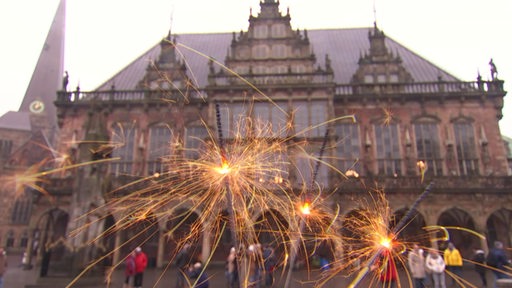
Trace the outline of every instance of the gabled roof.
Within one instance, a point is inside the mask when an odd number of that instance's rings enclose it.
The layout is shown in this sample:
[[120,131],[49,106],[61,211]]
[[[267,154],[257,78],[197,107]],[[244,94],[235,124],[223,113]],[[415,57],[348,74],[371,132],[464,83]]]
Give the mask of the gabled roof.
[[8,162],[12,165],[20,167],[26,167],[37,164],[52,160],[56,158],[54,151],[51,147],[49,141],[41,131],[37,131],[32,133],[30,138],[13,152],[9,157]]
[[[351,29],[333,29],[309,30],[308,35],[317,59],[317,65],[325,68],[325,54],[329,55],[334,73],[336,84],[348,84],[358,67],[358,61],[361,55],[367,53],[370,46],[367,33],[374,28],[353,28]],[[189,77],[195,80],[199,88],[206,87],[207,81],[209,56],[222,63],[225,59],[233,37],[232,33],[210,33],[208,34],[183,34],[177,35],[177,47],[188,66]],[[440,78],[446,81],[459,81],[458,79],[387,36],[385,43],[389,51],[396,55],[397,54],[402,58],[404,67],[408,70],[416,82],[435,82]],[[97,88],[96,90],[107,90],[114,86],[118,90],[134,90],[136,85],[143,77],[147,66],[149,62],[158,58],[160,51],[160,40],[158,43],[123,69]]]
[[7,129],[27,131],[31,131],[30,112],[22,112],[8,111],[8,112],[1,116],[0,117],[0,128],[3,129]]

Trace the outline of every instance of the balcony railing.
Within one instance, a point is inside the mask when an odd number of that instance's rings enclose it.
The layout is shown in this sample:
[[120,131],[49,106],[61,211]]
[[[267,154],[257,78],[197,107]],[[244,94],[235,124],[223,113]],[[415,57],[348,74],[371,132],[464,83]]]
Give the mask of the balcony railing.
[[416,94],[427,94],[450,93],[458,94],[459,93],[477,93],[481,94],[483,92],[503,92],[503,81],[496,80],[494,81],[483,81],[461,82],[463,81],[449,82],[440,81],[434,82],[410,83],[382,83],[360,84],[345,84],[336,86],[335,95],[339,96],[365,94],[393,94],[397,95]]
[[[495,80],[496,81],[448,82],[441,81],[418,83],[395,83],[349,84],[335,85],[335,96],[341,98],[364,95],[386,95],[392,97],[399,97],[405,101],[409,97],[428,95],[436,96],[440,94],[458,96],[474,96],[483,97],[487,94],[492,93],[504,94],[503,81]],[[71,102],[80,103],[95,101],[108,102],[146,102],[167,100],[176,101],[187,101],[197,99],[205,100],[209,97],[204,89],[172,90],[116,90],[84,92],[79,90],[75,91],[59,91],[57,97],[57,105]],[[254,75],[242,78],[233,75],[219,76],[212,77],[209,88],[215,87],[228,88],[247,88],[247,83],[257,86],[262,85],[282,84],[299,85],[328,84],[332,83],[331,75],[324,73],[311,73],[309,74],[294,74]]]

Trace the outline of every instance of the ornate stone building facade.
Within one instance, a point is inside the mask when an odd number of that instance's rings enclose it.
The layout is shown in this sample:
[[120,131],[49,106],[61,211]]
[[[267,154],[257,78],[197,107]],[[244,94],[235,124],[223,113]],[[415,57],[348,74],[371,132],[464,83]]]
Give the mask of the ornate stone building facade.
[[[239,33],[170,35],[94,91],[60,91],[55,102],[60,130],[58,151],[70,156],[74,164],[106,159],[70,171],[49,181],[62,204],[32,216],[31,228],[42,230],[47,243],[53,243],[71,231],[79,231],[78,235],[63,241],[85,256],[73,258],[77,267],[82,266],[105,251],[119,246],[112,260],[117,261],[142,239],[152,265],[163,267],[178,244],[177,240],[188,228],[172,229],[179,223],[200,220],[200,207],[186,220],[180,210],[168,215],[155,212],[144,224],[114,233],[98,240],[95,236],[112,227],[124,212],[109,206],[109,191],[132,193],[140,186],[125,186],[134,181],[169,169],[162,160],[178,154],[192,159],[199,156],[194,152],[212,132],[222,134],[226,141],[255,127],[240,125],[240,118],[269,123],[272,131],[262,137],[285,138],[306,143],[301,151],[290,149],[283,156],[290,165],[278,170],[284,172],[261,181],[278,181],[292,191],[301,191],[304,185],[313,181],[329,195],[329,202],[333,210],[340,206],[342,216],[355,212],[374,189],[383,190],[397,219],[406,213],[428,183],[435,182],[434,189],[416,209],[416,216],[402,233],[405,238],[424,232],[424,226],[462,227],[486,236],[486,241],[457,229],[449,230],[451,239],[467,258],[475,247],[485,247],[497,238],[510,247],[512,243],[512,184],[507,161],[507,150],[498,127],[505,94],[502,80],[483,81],[480,76],[474,81],[461,81],[386,36],[376,25],[370,28],[299,31],[291,28],[289,11],[283,14],[275,0],[263,0],[258,15],[250,15],[248,29]],[[203,255],[208,255],[212,245],[206,221],[203,238],[198,242]],[[223,259],[231,244],[226,236],[213,259]],[[40,228],[38,221],[44,215],[52,215],[52,225]],[[343,176],[348,171],[357,171],[359,178]],[[420,161],[428,167],[424,174],[417,166]],[[323,157],[317,171],[315,158]],[[65,258],[63,251],[51,256]],[[255,218],[262,217],[267,212],[261,211]]]

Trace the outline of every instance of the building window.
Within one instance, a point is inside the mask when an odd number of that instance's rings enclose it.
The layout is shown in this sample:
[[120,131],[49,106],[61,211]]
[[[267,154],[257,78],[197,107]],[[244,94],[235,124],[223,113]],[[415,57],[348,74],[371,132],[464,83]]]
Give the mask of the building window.
[[272,48],[272,54],[273,58],[281,59],[287,57],[286,48],[288,48],[284,45],[281,44],[277,45],[273,45]]
[[19,247],[20,246],[22,248],[26,248],[28,245],[28,231],[26,230],[24,230],[21,236],[20,243]]
[[268,37],[268,26],[264,25],[259,25],[254,27],[254,37],[258,39],[263,39]]
[[386,83],[386,75],[382,74],[378,74],[380,75],[377,75],[377,82],[380,83]]
[[265,153],[261,153],[257,155],[255,160],[257,163],[254,170],[255,179],[259,184],[264,186],[268,189],[274,187],[286,185],[284,184],[288,182],[288,159],[285,148],[281,149],[270,150]]
[[456,150],[459,169],[461,175],[479,175],[478,163],[473,126],[469,123],[454,123],[453,128],[454,130]]
[[11,212],[11,224],[28,224],[30,219],[32,207],[32,200],[30,196],[31,192],[27,189],[23,195],[19,196],[14,202]]
[[325,133],[326,127],[325,123],[328,117],[327,112],[327,101],[297,101],[293,102],[293,106],[294,124],[295,132],[298,137],[323,137]]
[[273,66],[271,69],[272,73],[275,74],[285,74],[289,71],[288,70],[287,66],[283,65],[276,65],[278,66]]
[[293,65],[292,68],[292,72],[298,74],[306,73],[306,67],[303,65]]
[[295,175],[297,180],[295,184],[297,188],[298,187],[305,187],[309,189],[315,189],[319,184],[322,188],[328,186],[328,166],[322,163],[327,160],[319,158],[320,153],[321,145],[309,145],[306,149],[295,154],[296,160],[295,169],[296,167]]
[[158,173],[163,172],[165,168],[164,163],[165,158],[171,156],[172,132],[171,128],[165,125],[150,126],[149,133],[148,162],[148,173],[151,175],[158,172]]
[[255,59],[264,59],[268,58],[269,54],[269,47],[265,45],[258,45],[253,48],[253,55]]
[[399,78],[398,74],[392,74],[388,77],[390,77],[389,80],[390,78],[389,82],[392,83],[397,83],[399,82]]
[[9,248],[15,247],[14,246],[15,239],[14,235],[14,231],[13,230],[9,230],[7,233],[6,243],[6,247]]
[[372,83],[374,82],[374,78],[373,75],[369,74],[365,74],[367,75],[364,75],[364,83]]
[[12,141],[10,140],[0,140],[0,159],[4,159],[8,158],[11,154],[12,150]]
[[400,147],[398,133],[398,124],[389,124],[385,125],[374,125],[375,135],[375,141],[377,160],[378,169],[378,173],[390,176],[398,176],[402,174],[401,163]]
[[335,144],[336,150],[337,167],[340,171],[345,172],[349,170],[354,170],[361,174],[361,165],[359,161],[360,155],[360,149],[361,145],[360,140],[359,125],[352,123],[341,123],[335,126],[336,146]]
[[442,175],[443,168],[440,150],[440,145],[438,129],[438,125],[435,123],[414,123],[414,128],[416,144],[416,148],[418,161],[422,161],[427,164],[427,169],[425,173],[435,175]]
[[208,134],[206,127],[202,126],[188,126],[185,131],[185,157],[191,160],[195,159],[199,159],[200,155],[200,149],[204,147],[205,141],[207,140]]
[[256,74],[268,74],[269,68],[265,66],[255,66],[253,69],[253,73]]
[[113,158],[120,158],[111,164],[111,173],[116,175],[123,174],[131,174],[134,156],[135,138],[135,129],[132,125],[126,124],[122,124],[118,123],[112,127],[112,134],[111,141],[114,148],[112,155]]
[[273,24],[271,28],[271,33],[273,38],[282,38],[286,36],[285,24]]

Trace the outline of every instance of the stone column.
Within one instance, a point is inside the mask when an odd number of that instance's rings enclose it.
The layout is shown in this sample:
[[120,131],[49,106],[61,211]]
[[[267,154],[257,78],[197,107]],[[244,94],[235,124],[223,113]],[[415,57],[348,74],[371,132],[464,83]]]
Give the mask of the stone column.
[[163,267],[165,248],[166,238],[165,233],[161,231],[159,234],[158,244],[157,259],[156,267],[158,268],[162,268]]
[[[121,249],[114,249],[113,258],[113,263],[119,263],[119,262],[121,258],[120,252],[121,254]],[[117,231],[116,233],[115,240],[115,247],[121,247],[122,243],[121,242],[121,236],[122,232],[121,231]]]
[[[486,222],[484,217],[481,217],[484,215],[477,215],[480,217],[475,217],[475,232],[476,232],[485,236],[485,232]],[[488,247],[488,244],[486,238],[484,237],[485,238],[480,238],[480,246],[482,250],[486,251],[486,253],[488,252],[490,247]]]
[[202,224],[204,225],[203,234],[202,245],[201,262],[206,263],[208,259],[211,252],[211,232],[213,228],[210,221],[206,221]]

